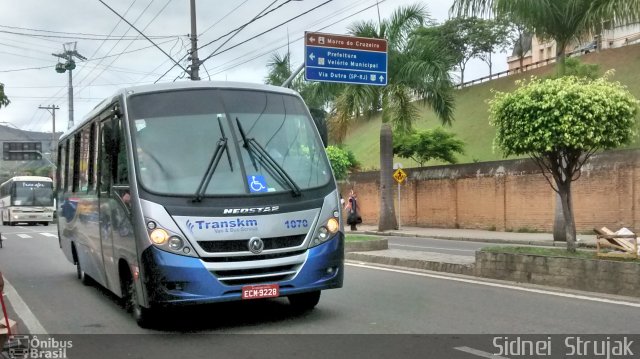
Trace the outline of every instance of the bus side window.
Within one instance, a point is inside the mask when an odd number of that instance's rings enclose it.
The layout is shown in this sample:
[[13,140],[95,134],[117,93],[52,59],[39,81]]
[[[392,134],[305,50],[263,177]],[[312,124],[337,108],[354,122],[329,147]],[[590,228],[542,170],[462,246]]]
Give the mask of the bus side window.
[[114,132],[115,136],[114,143],[114,148],[116,152],[114,155],[114,159],[116,162],[114,166],[114,183],[120,185],[125,185],[129,184],[128,165],[127,156],[124,127],[121,119],[115,120]]
[[78,135],[79,158],[78,165],[78,190],[85,193],[89,191],[90,170],[91,148],[91,128],[84,128]]
[[59,144],[58,155],[58,168],[57,189],[58,193],[62,193],[65,191],[66,185],[65,181],[67,177],[66,175],[67,171],[67,166],[66,168],[67,162],[67,141]]
[[88,187],[90,192],[95,191],[98,180],[98,170],[97,172],[99,158],[98,157],[99,139],[98,126],[97,122],[93,122],[90,128],[91,136],[90,134],[89,169],[89,183]]
[[111,184],[112,169],[110,160],[112,144],[112,122],[108,120],[102,122],[100,125],[100,140],[99,163],[99,190],[101,194],[108,194]]
[[75,141],[73,137],[70,137],[66,145],[66,154],[67,164],[65,168],[66,176],[65,187],[67,192],[73,192],[73,186],[74,179],[73,181],[74,160],[75,156],[74,152],[75,146]]

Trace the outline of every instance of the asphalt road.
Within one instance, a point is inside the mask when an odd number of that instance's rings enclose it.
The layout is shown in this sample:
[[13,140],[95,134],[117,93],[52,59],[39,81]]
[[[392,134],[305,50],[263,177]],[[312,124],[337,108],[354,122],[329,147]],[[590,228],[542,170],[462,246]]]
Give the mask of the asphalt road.
[[[111,342],[134,342],[129,346],[112,346],[103,336],[87,337],[72,337],[80,342],[76,350],[84,349],[86,353],[111,353],[111,357],[131,356],[132,351],[115,355],[110,350],[136,348],[141,342],[160,351],[157,357],[198,356],[193,350],[207,352],[218,336],[200,335],[185,337],[181,345],[173,341],[175,333],[224,334],[441,334],[435,339],[454,340],[460,336],[442,334],[539,334],[596,333],[619,334],[638,333],[640,313],[637,307],[616,303],[605,303],[582,298],[557,296],[546,292],[534,293],[512,288],[501,288],[474,281],[465,282],[443,276],[355,265],[346,265],[345,288],[324,292],[319,305],[313,312],[295,313],[284,299],[221,304],[164,312],[158,329],[148,330],[139,328],[111,294],[96,286],[85,287],[76,279],[74,266],[66,260],[59,248],[54,227],[0,227],[0,231],[6,239],[4,248],[0,249],[0,269],[48,334],[173,334],[154,336],[109,336]],[[262,344],[265,351],[282,350],[292,343],[307,343],[310,349],[320,342],[334,350],[352,348],[348,343],[358,343],[364,348],[380,348],[373,353],[378,357],[395,345],[405,348],[416,336],[340,336],[299,337],[292,341],[290,336],[251,336],[251,356],[258,357]],[[475,358],[479,356],[453,348],[463,346],[459,341],[446,347],[432,346],[430,350],[444,350],[439,355],[422,357]],[[219,345],[225,354],[237,356],[238,344],[248,340],[233,336]],[[420,347],[435,337],[427,337],[413,344],[416,353],[422,353]],[[284,357],[293,353],[278,352]],[[490,339],[474,338],[490,343]],[[282,345],[274,347],[274,341]],[[317,357],[313,353],[304,356]]]

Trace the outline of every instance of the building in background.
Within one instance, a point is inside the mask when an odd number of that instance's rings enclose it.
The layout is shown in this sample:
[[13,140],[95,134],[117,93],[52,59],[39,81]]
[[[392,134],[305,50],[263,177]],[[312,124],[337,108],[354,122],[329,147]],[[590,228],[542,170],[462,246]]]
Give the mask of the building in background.
[[55,155],[55,147],[58,139],[63,133],[56,133],[54,137],[51,132],[36,132],[20,130],[9,126],[0,125],[0,183],[16,175],[36,175],[51,176],[54,171]]
[[[567,47],[566,51],[568,55],[579,55],[600,49],[602,50],[640,43],[640,23],[628,25],[613,27],[605,25],[605,28],[599,36],[595,36],[591,39],[586,41],[575,41]],[[553,62],[556,56],[556,45],[555,41],[540,41],[537,37],[524,34],[523,42],[524,46],[522,64],[520,61],[518,44],[514,49],[511,56],[507,57],[508,67],[510,71],[517,71],[522,66],[525,70],[538,67],[535,64],[547,62]]]

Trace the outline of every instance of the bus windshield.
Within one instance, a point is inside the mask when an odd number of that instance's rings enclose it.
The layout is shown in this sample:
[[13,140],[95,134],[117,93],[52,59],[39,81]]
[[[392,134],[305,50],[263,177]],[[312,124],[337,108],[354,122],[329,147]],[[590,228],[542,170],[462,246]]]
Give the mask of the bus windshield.
[[17,206],[53,206],[53,188],[52,183],[48,182],[15,181],[15,194],[12,198],[12,205]]
[[[331,171],[313,122],[301,100],[294,96],[253,90],[191,89],[186,90],[135,95],[130,97],[128,109],[133,125],[136,163],[141,185],[150,191],[163,194],[194,195],[202,182],[219,142],[226,138],[227,143],[211,178],[206,184],[204,195],[233,195],[291,191],[291,183],[273,167],[280,167],[301,190],[327,185],[331,178]],[[267,156],[261,156],[245,146],[245,139],[251,139],[266,151]],[[274,161],[279,166],[269,166],[268,161]],[[244,131],[244,139],[239,127]]]

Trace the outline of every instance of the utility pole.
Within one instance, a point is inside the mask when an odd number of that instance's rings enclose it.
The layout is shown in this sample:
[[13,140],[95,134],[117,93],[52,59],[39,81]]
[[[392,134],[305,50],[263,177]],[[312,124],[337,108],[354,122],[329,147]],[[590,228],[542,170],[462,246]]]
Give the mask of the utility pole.
[[65,63],[59,62],[56,66],[56,72],[63,73],[68,70],[69,71],[68,80],[68,92],[69,112],[69,116],[68,129],[73,127],[74,121],[73,92],[72,71],[76,68],[74,57],[80,60],[86,60],[86,58],[78,53],[76,49],[77,42],[64,43],[63,46],[64,52],[59,54],[51,54],[54,56],[62,59],[66,61]]
[[196,81],[200,80],[199,71],[200,61],[198,57],[197,44],[197,39],[196,16],[196,7],[195,0],[190,0],[190,6],[191,28],[191,37],[190,35],[191,43],[191,55],[190,53],[191,65],[190,78],[192,81]]
[[48,110],[52,115],[52,132],[51,149],[52,157],[55,152],[57,145],[56,147],[55,130],[55,111],[60,108],[59,107],[55,105],[45,106],[41,106],[41,105],[37,108]]

